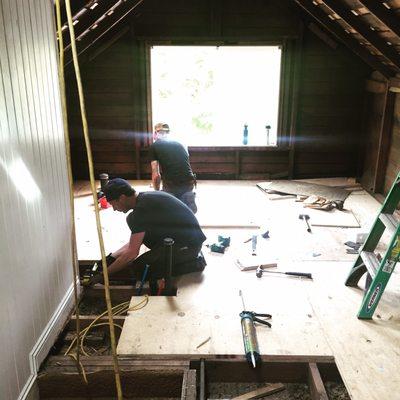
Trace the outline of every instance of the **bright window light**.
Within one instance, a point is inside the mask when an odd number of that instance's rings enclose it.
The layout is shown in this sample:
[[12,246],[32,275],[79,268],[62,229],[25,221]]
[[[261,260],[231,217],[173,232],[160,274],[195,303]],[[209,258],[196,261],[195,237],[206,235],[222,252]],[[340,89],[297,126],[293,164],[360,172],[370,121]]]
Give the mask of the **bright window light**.
[[209,46],[154,46],[151,50],[151,73],[153,125],[158,122],[168,123],[173,135],[189,146],[276,146],[279,100],[281,48],[277,46],[225,46],[221,47]]

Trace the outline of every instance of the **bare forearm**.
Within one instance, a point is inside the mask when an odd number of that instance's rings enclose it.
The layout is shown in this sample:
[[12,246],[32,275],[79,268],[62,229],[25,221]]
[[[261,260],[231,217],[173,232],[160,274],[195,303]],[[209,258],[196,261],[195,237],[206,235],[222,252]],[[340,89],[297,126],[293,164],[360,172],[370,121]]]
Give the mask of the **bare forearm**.
[[158,175],[153,175],[152,178],[152,183],[154,190],[160,190],[161,179],[160,175],[156,174]]
[[115,259],[119,258],[121,255],[127,251],[129,247],[129,243],[127,243],[120,248],[111,254]]
[[127,267],[129,263],[136,259],[137,255],[130,255],[125,253],[121,253],[116,259],[108,268],[108,272],[110,276],[117,272]]

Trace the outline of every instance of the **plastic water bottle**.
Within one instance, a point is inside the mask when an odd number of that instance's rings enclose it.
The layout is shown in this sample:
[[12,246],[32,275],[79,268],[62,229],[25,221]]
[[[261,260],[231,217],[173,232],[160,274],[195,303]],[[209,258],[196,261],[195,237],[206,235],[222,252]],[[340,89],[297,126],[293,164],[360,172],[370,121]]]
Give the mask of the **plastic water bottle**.
[[243,145],[247,145],[248,143],[248,125],[246,124],[244,125],[243,136]]

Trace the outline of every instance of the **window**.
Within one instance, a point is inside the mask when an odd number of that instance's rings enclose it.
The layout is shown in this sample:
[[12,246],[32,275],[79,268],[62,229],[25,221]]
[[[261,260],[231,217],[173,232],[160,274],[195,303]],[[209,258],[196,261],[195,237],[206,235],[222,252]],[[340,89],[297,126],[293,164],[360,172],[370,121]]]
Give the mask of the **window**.
[[277,133],[281,59],[281,48],[276,46],[154,46],[151,49],[151,74],[153,127],[156,122],[168,122],[172,135],[189,146],[275,146],[277,142]]

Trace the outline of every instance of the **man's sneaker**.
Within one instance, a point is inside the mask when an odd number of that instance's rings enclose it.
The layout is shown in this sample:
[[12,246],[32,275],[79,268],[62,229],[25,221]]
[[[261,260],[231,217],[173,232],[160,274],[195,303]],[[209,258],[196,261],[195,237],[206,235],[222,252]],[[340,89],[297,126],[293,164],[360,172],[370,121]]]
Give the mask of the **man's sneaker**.
[[181,198],[181,201],[185,204],[191,209],[194,214],[197,212],[197,206],[195,202],[195,199],[196,193],[191,191],[183,194]]

